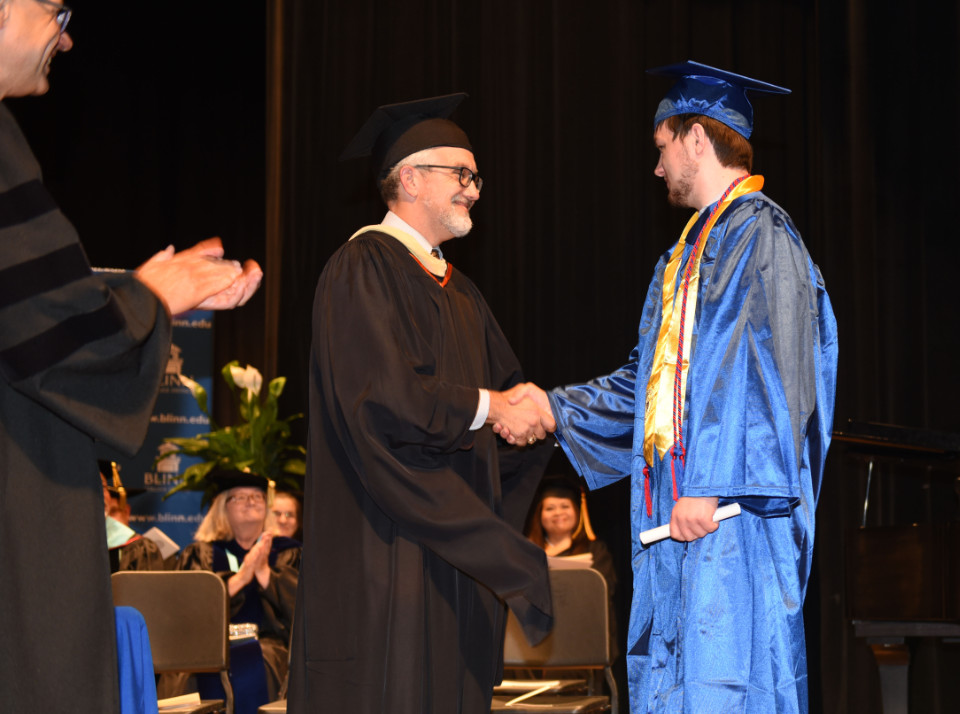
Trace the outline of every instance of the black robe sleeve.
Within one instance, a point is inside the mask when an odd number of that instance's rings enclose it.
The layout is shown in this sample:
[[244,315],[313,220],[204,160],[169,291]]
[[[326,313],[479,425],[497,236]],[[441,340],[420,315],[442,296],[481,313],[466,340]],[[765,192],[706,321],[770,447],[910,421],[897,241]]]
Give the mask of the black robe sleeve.
[[118,571],[151,571],[164,570],[164,560],[158,546],[150,540],[141,536],[118,548]]
[[[169,352],[170,320],[158,299],[141,283],[128,274],[104,276],[92,272],[76,233],[41,183],[40,170],[11,114],[0,104],[0,490],[3,494],[0,521],[9,537],[0,537],[0,603],[0,629],[17,647],[0,656],[0,685],[6,707],[13,711],[111,712],[117,709],[116,647],[101,485],[97,472],[95,439],[130,454],[142,441]],[[37,530],[36,513],[55,528]],[[77,656],[81,652],[98,652],[96,658]]]
[[[10,131],[0,131],[0,153],[4,158],[0,170],[0,371],[8,384],[86,434],[132,456],[144,438],[160,380],[168,358],[171,327],[165,308],[149,289],[129,274],[93,274],[74,228],[60,212],[40,180],[39,170],[24,142],[11,141]],[[13,120],[2,110],[0,126]]]

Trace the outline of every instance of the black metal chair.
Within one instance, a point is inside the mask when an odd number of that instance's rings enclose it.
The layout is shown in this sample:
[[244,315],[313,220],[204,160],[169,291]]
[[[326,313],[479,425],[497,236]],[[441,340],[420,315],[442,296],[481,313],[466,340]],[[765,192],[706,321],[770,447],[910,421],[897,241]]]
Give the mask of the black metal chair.
[[[526,641],[519,623],[511,614],[508,618],[504,648],[504,668],[543,670],[548,679],[541,682],[543,686],[575,671],[589,672],[587,695],[555,693],[548,690],[525,699],[512,695],[495,693],[492,708],[494,712],[569,714],[581,714],[610,711],[619,712],[618,693],[612,669],[607,587],[603,576],[595,570],[587,568],[550,570],[554,614],[554,625],[551,634],[537,646],[531,647]],[[605,680],[608,694],[601,694],[600,674]]]
[[206,700],[190,711],[195,714],[206,714],[213,711],[234,713],[233,690],[229,679],[228,598],[224,581],[214,573],[206,571],[120,571],[111,576],[114,604],[133,607],[142,614],[146,622],[155,673],[176,672],[219,672],[227,700]]

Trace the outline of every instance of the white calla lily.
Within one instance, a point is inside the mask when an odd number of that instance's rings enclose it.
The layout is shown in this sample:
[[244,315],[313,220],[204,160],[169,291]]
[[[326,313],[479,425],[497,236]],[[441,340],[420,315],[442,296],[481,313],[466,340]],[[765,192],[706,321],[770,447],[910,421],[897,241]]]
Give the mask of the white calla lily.
[[249,365],[245,369],[238,366],[231,366],[230,371],[234,382],[237,386],[246,390],[249,395],[259,396],[260,391],[262,384],[262,375],[257,369]]
[[200,462],[187,465],[176,484],[165,496],[184,490],[209,492],[208,476],[214,470],[240,470],[259,475],[276,484],[285,483],[290,487],[296,484],[296,478],[305,474],[305,447],[291,441],[290,422],[304,417],[301,413],[279,418],[277,403],[286,382],[284,377],[275,377],[270,383],[262,400],[260,395],[263,382],[262,374],[252,366],[241,367],[237,361],[230,361],[219,372],[232,391],[239,420],[231,425],[217,426],[207,408],[207,393],[203,386],[188,377],[182,377],[181,381],[192,393],[204,415],[209,418],[210,431],[190,437],[169,437],[163,440],[172,447],[171,452],[160,454],[157,460],[175,455],[199,458]]
[[195,393],[198,386],[200,386],[197,382],[183,374],[178,375],[179,380],[183,386],[189,389],[191,393]]

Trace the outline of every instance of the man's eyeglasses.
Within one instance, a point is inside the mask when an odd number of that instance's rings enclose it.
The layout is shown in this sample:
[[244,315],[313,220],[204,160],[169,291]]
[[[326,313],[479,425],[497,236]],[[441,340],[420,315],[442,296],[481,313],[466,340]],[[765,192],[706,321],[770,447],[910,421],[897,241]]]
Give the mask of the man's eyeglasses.
[[55,8],[56,8],[56,21],[59,27],[59,32],[62,34],[66,29],[72,15],[72,10],[67,6],[53,0],[35,0],[40,4]]
[[423,169],[446,169],[459,173],[459,184],[464,187],[469,187],[471,182],[475,183],[476,187],[479,192],[482,188],[483,180],[477,173],[466,167],[434,165],[415,165],[416,168]]
[[252,493],[248,494],[234,494],[227,498],[226,503],[246,503],[252,505],[260,505],[265,503],[265,496],[261,493]]

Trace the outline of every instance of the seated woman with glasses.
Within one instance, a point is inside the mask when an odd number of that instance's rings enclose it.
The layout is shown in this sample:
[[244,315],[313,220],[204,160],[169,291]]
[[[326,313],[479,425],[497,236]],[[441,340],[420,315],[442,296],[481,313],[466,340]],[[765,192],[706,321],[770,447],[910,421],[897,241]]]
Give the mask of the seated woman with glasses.
[[[237,714],[250,705],[255,713],[257,706],[276,699],[287,674],[289,642],[301,556],[301,543],[290,538],[274,534],[273,516],[268,505],[268,481],[261,476],[233,471],[216,471],[206,478],[215,496],[195,535],[195,541],[183,550],[178,565],[181,570],[207,570],[217,573],[224,579],[230,599],[231,623],[256,624],[266,679],[266,692],[254,692],[259,682],[238,682],[238,657],[233,646],[231,650],[231,681],[235,691]],[[243,696],[248,684],[250,695]],[[247,668],[248,673],[260,668]]]

